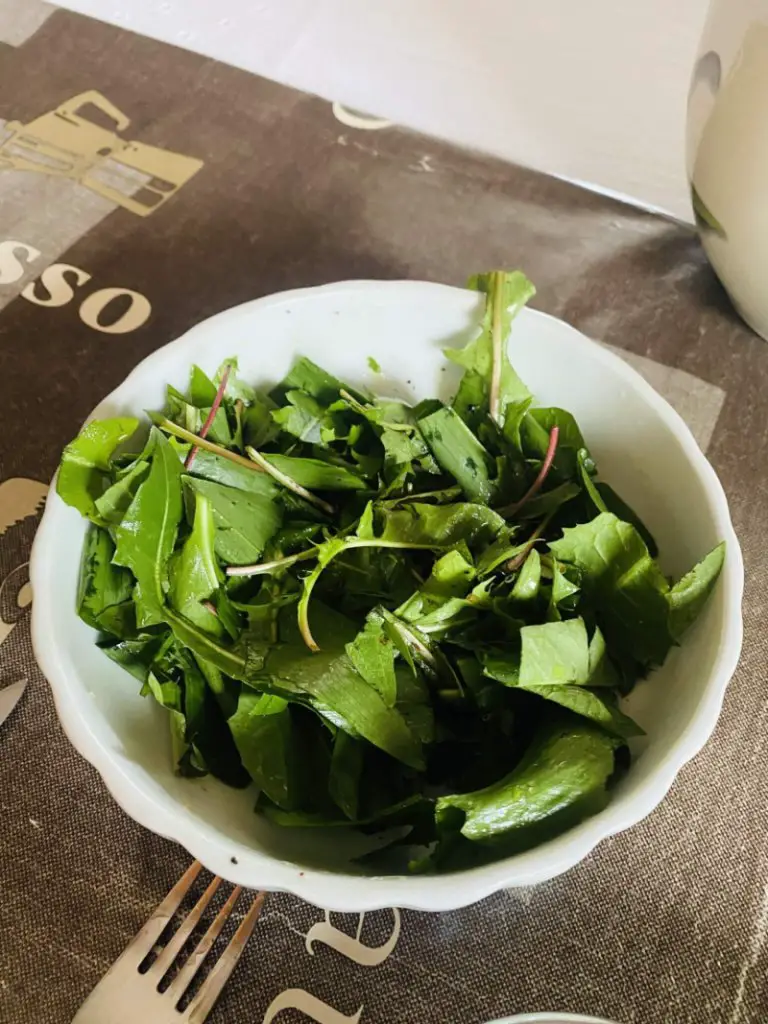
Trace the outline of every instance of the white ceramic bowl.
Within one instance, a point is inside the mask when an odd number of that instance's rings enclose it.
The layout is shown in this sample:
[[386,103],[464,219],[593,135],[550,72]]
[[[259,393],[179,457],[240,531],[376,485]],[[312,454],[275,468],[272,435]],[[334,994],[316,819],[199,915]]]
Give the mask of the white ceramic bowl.
[[[276,828],[252,813],[253,794],[233,791],[211,779],[192,781],[173,775],[163,710],[138,696],[135,680],[96,649],[93,633],[75,615],[75,597],[85,522],[51,490],[32,555],[31,576],[34,593],[32,628],[35,654],[52,687],[61,722],[76,749],[97,768],[116,800],[139,824],[177,841],[215,873],[248,887],[290,891],[323,907],[352,912],[393,905],[435,911],[467,905],[505,887],[533,884],[562,873],[584,858],[604,838],[640,821],[662,800],[679,770],[711,735],[741,648],[743,565],[722,487],[683,421],[651,387],[619,358],[554,318],[526,309],[515,324],[511,340],[512,361],[542,403],[563,405],[576,415],[605,478],[639,511],[658,540],[665,570],[681,574],[724,538],[728,549],[722,578],[700,621],[654,677],[638,686],[628,705],[648,734],[628,775],[616,789],[608,809],[538,849],[452,876],[364,877],[348,865],[350,849],[335,835]],[[244,378],[257,383],[276,382],[299,353],[309,356],[348,381],[407,398],[453,395],[459,371],[447,365],[440,348],[463,343],[476,332],[481,302],[475,292],[417,282],[352,282],[275,295],[231,309],[201,324],[143,361],[93,412],[94,418],[137,413],[162,406],[167,382],[184,389],[192,362],[212,373],[223,358],[237,354]],[[368,356],[379,362],[384,375],[376,378],[368,367]]]

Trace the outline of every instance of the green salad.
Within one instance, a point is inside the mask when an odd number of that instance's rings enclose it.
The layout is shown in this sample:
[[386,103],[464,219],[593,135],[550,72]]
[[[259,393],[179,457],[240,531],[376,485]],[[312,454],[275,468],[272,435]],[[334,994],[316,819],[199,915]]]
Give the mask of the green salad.
[[256,786],[255,811],[283,827],[318,826],[361,830],[375,838],[366,857],[382,870],[451,870],[535,846],[601,809],[630,759],[628,741],[643,731],[621,708],[621,698],[666,656],[701,611],[723,566],[724,545],[718,546],[678,582],[667,579],[656,561],[656,543],[638,515],[602,479],[573,415],[559,408],[538,406],[505,355],[512,320],[535,291],[523,273],[495,271],[469,281],[486,299],[477,338],[444,354],[464,371],[454,400],[406,405],[340,380],[303,357],[269,393],[239,379],[235,359],[225,361],[212,380],[195,365],[185,394],[169,386],[164,411],[149,414],[149,430],[132,417],[89,422],[62,453],[57,493],[90,520],[77,599],[78,615],[98,632],[99,647],[138,679],[137,689],[167,710],[172,762],[182,776],[212,775],[233,787]]

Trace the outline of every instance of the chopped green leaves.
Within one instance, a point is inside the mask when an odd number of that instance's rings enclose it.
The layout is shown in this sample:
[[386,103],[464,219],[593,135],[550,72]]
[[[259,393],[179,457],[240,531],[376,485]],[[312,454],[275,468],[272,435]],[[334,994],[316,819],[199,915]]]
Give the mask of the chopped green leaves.
[[386,836],[391,869],[451,870],[541,843],[601,809],[629,754],[626,741],[643,732],[621,709],[621,697],[677,643],[705,605],[723,565],[724,547],[717,547],[676,584],[661,574],[653,540],[639,516],[601,479],[573,415],[557,407],[539,408],[506,357],[511,321],[534,291],[523,274],[495,271],[470,281],[486,300],[478,337],[448,357],[465,369],[453,404],[428,399],[413,407],[356,389],[303,357],[268,395],[238,377],[236,361],[227,359],[213,374],[194,366],[186,393],[170,386],[141,451],[118,451],[139,424],[129,418],[90,423],[64,451],[57,485],[60,495],[92,521],[85,541],[76,607],[106,655],[136,677],[142,694],[165,709],[174,769],[190,779],[210,774],[231,786],[255,785],[257,811],[282,827],[354,828]]

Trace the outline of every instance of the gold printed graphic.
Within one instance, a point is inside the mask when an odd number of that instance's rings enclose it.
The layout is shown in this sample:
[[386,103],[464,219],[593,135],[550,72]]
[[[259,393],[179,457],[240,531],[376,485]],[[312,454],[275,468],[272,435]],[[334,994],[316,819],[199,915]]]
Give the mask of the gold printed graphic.
[[[36,515],[48,491],[47,485],[29,478],[11,478],[0,483],[0,539],[13,528],[28,518]],[[31,602],[32,596],[27,570],[28,563],[26,561],[13,567],[10,571],[0,582],[0,646],[8,638],[20,619],[21,615]]]
[[0,482],[0,539],[13,526],[27,517],[36,514],[48,492],[48,486],[38,481],[26,478],[11,478]]
[[[129,127],[130,119],[98,91],[92,90],[80,94],[26,124],[10,120],[4,127],[9,134],[0,145],[0,168],[34,172],[69,178],[140,216],[148,216],[179,190],[203,165],[203,161],[142,143],[125,139],[118,134]],[[97,108],[97,114],[113,123],[114,130],[102,126],[86,116],[82,110],[88,105]]]

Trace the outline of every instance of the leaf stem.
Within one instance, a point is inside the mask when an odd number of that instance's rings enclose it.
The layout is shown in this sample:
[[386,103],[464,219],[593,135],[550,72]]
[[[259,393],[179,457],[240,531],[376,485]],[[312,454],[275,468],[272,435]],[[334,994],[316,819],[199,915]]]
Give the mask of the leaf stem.
[[[318,555],[318,547],[313,547],[289,556],[255,564],[240,566],[227,566],[225,570],[226,575],[234,577],[242,576],[265,575],[280,571],[302,561],[310,560]],[[368,546],[427,549],[433,549],[424,545],[411,545],[356,538],[350,538],[343,550]],[[352,569],[357,567],[348,566]]]
[[499,514],[506,518],[516,513],[531,499],[536,495],[543,485],[550,471],[556,452],[559,436],[559,426],[553,426],[550,434],[548,446],[545,456],[538,474],[532,485],[520,500],[499,510]]
[[319,576],[331,561],[343,552],[353,549],[373,547],[391,549],[420,550],[444,550],[444,546],[429,544],[420,544],[405,542],[387,541],[371,538],[349,537],[321,561],[304,580],[302,592],[298,606],[298,628],[306,645],[312,652],[317,652],[321,649],[313,637],[310,626],[308,613],[310,597]]
[[273,573],[289,567],[301,561],[317,556],[317,548],[311,548],[289,556],[260,563],[242,566],[228,566],[225,571],[227,576],[249,576]]
[[345,549],[372,547],[391,549],[418,550],[449,550],[448,546],[444,545],[421,543],[391,541],[375,538],[364,538],[350,537],[345,544]]
[[208,440],[181,427],[164,417],[157,417],[152,420],[159,428],[168,433],[199,448],[226,459],[255,472],[263,472],[263,470],[252,461],[242,456]]
[[383,507],[390,508],[416,502],[428,502],[429,499],[435,497],[439,498],[442,497],[449,499],[446,504],[458,497],[462,494],[462,489],[459,485],[452,487],[417,493],[412,493],[399,498],[387,499],[376,503]]
[[[367,418],[367,414],[376,408],[370,404],[364,405],[357,400],[346,389],[341,389],[339,393],[340,397],[355,411]],[[410,433],[414,433],[416,428],[413,424],[403,423],[397,423],[386,421],[380,421],[377,425],[383,428]]]
[[405,642],[413,651],[424,666],[437,677],[439,673],[437,661],[431,649],[411,627],[392,612],[387,616],[387,620],[400,635]]
[[340,397],[357,412],[363,415],[370,410],[370,406],[367,407],[354,398],[349,392],[342,388],[339,392]]
[[535,544],[539,540],[549,524],[554,515],[556,510],[554,510],[545,517],[530,537],[521,552],[504,564],[504,571],[510,573],[518,570],[525,561]]
[[429,637],[424,636],[419,628],[406,623],[396,615],[388,612],[385,616],[385,620],[397,631],[404,642],[412,651],[424,670],[431,674],[437,679],[446,679],[453,684],[453,690],[459,697],[463,697],[464,689],[461,680],[447,656],[438,647],[431,647]]
[[306,646],[314,653],[320,652],[320,648],[313,636],[310,626],[308,614],[310,597],[315,584],[321,573],[324,566],[318,564],[304,580],[302,592],[297,609],[297,621],[300,634]]
[[246,446],[246,453],[262,470],[270,475],[284,487],[328,514],[333,515],[335,510],[329,503],[318,497],[272,465],[262,454],[250,446]]
[[[227,365],[224,370],[212,405],[199,433],[200,438],[205,439],[219,409],[226,389],[231,367]],[[184,467],[188,472],[194,460],[198,450],[197,446],[193,446],[190,450],[184,463]]]
[[584,488],[600,513],[607,513],[608,509],[604,501],[590,475],[587,468],[586,462],[588,455],[586,449],[581,448],[577,454],[577,460]]
[[498,425],[503,355],[503,346],[502,327],[504,308],[504,274],[500,271],[494,271],[491,275],[491,282],[489,298],[492,304],[491,329],[492,351],[492,360],[491,377],[489,393],[489,410],[491,419]]

